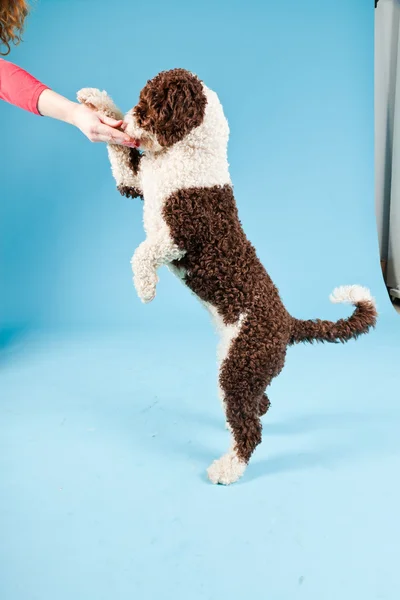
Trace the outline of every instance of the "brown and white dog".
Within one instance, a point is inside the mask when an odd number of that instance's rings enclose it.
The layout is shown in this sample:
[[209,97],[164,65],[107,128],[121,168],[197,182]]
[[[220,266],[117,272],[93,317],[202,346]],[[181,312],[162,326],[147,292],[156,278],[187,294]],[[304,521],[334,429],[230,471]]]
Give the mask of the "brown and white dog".
[[150,302],[155,297],[159,266],[166,265],[181,279],[210,312],[221,337],[218,355],[219,369],[219,389],[232,439],[230,450],[209,467],[208,476],[213,483],[230,484],[242,475],[254,450],[261,440],[262,427],[260,418],[268,410],[270,403],[264,391],[284,365],[287,346],[299,342],[325,341],[329,342],[346,341],[365,333],[375,325],[377,314],[374,300],[368,290],[360,286],[344,286],[334,290],[330,301],[350,303],[356,307],[351,317],[334,322],[317,320],[298,321],[287,312],[275,287],[242,229],[233,193],[227,157],[229,127],[217,95],[195,76],[182,68],[160,73],[146,84],[141,92],[138,104],[124,116],[105,92],[87,88],[78,93],[79,101],[111,117],[124,120],[124,130],[135,140],[142,151],[114,145],[108,147],[113,174],[120,192],[129,197],[142,197],[144,201],[144,226],[147,236],[134,253],[132,265],[137,293],[143,302]]

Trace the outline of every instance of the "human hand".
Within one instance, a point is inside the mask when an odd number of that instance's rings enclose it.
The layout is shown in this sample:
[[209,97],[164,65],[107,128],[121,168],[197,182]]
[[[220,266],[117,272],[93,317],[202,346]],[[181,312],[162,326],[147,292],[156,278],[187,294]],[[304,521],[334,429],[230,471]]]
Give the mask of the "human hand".
[[74,125],[92,142],[102,142],[126,146],[134,148],[137,147],[137,143],[120,129],[124,121],[114,119],[106,116],[97,111],[93,110],[82,104],[73,104],[70,122]]

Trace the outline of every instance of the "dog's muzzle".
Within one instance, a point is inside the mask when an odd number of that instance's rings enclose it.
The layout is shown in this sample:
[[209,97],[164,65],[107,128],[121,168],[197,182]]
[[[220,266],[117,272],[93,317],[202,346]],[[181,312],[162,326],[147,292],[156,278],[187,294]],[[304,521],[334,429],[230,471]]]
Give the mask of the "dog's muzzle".
[[136,143],[138,148],[155,152],[162,149],[154,133],[149,132],[138,126],[136,119],[132,111],[129,111],[124,118],[124,122],[122,127],[125,133],[131,137]]

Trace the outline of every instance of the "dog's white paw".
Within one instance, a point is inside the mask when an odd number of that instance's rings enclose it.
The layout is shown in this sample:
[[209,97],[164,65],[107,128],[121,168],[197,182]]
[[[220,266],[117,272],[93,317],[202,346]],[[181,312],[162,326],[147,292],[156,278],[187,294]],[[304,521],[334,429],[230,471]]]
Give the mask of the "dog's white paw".
[[131,263],[134,276],[133,279],[137,293],[142,302],[147,303],[153,300],[156,294],[156,288],[158,281],[158,277],[154,263],[151,258],[151,250],[144,241],[136,250],[132,258]]
[[101,91],[95,88],[83,88],[77,92],[77,98],[80,103],[85,105],[94,110],[96,110],[109,117],[117,119],[123,119],[123,114],[115,105],[111,97],[107,93],[106,91]]
[[148,277],[144,278],[140,277],[134,277],[134,283],[138,296],[143,303],[149,303],[155,298],[156,294],[156,287],[158,280],[156,273],[154,273],[154,277]]
[[207,471],[210,481],[215,484],[219,484],[228,485],[237,481],[243,474],[246,468],[246,463],[239,459],[234,451],[230,451],[224,455],[219,459],[214,461]]
[[85,104],[93,108],[98,109],[110,100],[110,99],[106,91],[101,91],[96,88],[83,88],[77,92],[77,99],[80,103]]

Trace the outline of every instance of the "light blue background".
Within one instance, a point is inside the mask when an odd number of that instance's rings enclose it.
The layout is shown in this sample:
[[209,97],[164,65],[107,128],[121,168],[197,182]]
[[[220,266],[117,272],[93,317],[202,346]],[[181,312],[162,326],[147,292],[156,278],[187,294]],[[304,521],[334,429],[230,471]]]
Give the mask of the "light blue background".
[[380,272],[373,197],[373,6],[364,0],[239,1],[167,2],[40,0],[31,16],[24,43],[9,57],[70,99],[83,85],[105,88],[125,111],[133,106],[145,81],[161,70],[179,66],[192,70],[220,95],[231,129],[229,157],[241,220],[291,313],[300,318],[341,318],[351,309],[329,304],[328,295],[337,284],[360,283],[372,288],[382,315],[376,332],[344,346],[297,347],[289,351],[287,367],[271,387],[272,409],[265,419],[264,443],[257,451],[244,479],[231,488],[213,487],[205,479],[205,467],[228,447],[216,391],[215,340],[206,314],[166,270],[161,272],[157,299],[149,306],[140,305],[131,282],[130,257],[142,238],[141,202],[124,199],[115,191],[104,146],[91,144],[74,128],[1,104],[0,299],[0,597],[6,600],[123,600],[248,598],[342,600],[398,599],[400,425],[398,360],[400,320],[389,303]]

